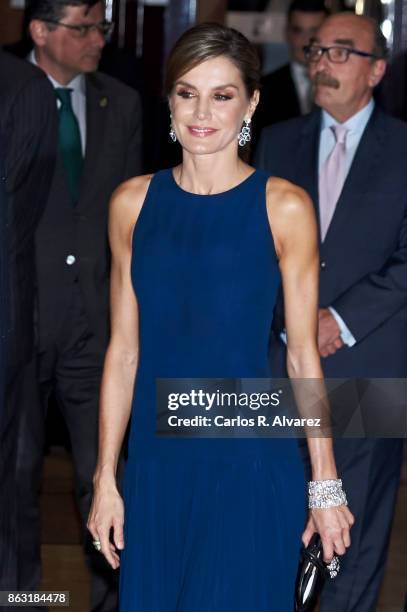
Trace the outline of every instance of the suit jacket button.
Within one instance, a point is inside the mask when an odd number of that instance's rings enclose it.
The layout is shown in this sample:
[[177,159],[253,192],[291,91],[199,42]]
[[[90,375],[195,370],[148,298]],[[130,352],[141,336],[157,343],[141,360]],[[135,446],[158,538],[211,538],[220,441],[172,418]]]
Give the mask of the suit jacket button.
[[71,255],[68,255],[66,258],[66,264],[70,266],[74,264],[76,260],[75,256]]
[[325,269],[326,267],[326,263],[325,261],[321,261],[320,263],[320,267],[321,269]]

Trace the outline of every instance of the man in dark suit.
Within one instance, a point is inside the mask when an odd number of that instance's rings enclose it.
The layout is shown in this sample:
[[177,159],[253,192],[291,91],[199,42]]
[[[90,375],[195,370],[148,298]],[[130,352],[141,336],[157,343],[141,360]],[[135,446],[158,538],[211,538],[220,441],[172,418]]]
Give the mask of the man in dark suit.
[[[407,377],[407,174],[404,166],[407,155],[407,125],[382,113],[373,103],[372,93],[385,71],[385,41],[377,24],[365,17],[342,13],[328,18],[312,41],[307,54],[310,64],[310,74],[315,87],[315,100],[322,111],[267,128],[263,133],[257,155],[257,165],[306,188],[315,203],[321,237],[320,250],[319,347],[326,378],[351,378],[357,401],[367,413],[386,414],[393,403],[402,399],[389,396],[382,402],[373,391],[375,378]],[[322,599],[322,612],[374,612],[385,563],[401,464],[401,439],[341,439],[334,440],[337,464],[356,522],[352,530],[352,544],[342,561],[339,577],[325,586]],[[277,317],[271,351],[275,372],[281,372],[285,351],[281,337],[284,327],[281,317]],[[338,418],[333,405],[333,418]]]
[[[1,432],[5,413],[5,388],[6,356],[6,339],[9,320],[9,308],[8,303],[9,297],[8,274],[9,267],[8,256],[8,239],[7,218],[8,214],[7,203],[7,198],[5,188],[5,162],[4,139],[0,133],[0,430]],[[0,494],[0,496],[0,503],[4,500]]]
[[288,10],[286,29],[286,40],[289,48],[290,62],[263,77],[261,83],[261,97],[253,121],[253,128],[256,136],[266,126],[284,120],[296,117],[310,112],[313,104],[312,89],[304,56],[303,48],[315,34],[326,17],[328,13],[323,0],[292,0]]
[[116,611],[116,575],[91,545],[85,528],[92,495],[92,479],[96,461],[98,428],[98,396],[105,349],[109,333],[109,285],[110,257],[107,236],[108,205],[112,192],[121,182],[139,173],[141,168],[141,117],[139,97],[135,91],[96,70],[110,25],[104,22],[104,4],[99,0],[68,1],[32,0],[28,6],[29,31],[34,43],[34,50],[29,59],[44,70],[54,87],[59,119],[59,152],[49,198],[36,235],[36,255],[38,298],[38,333],[37,372],[41,400],[35,408],[32,404],[33,391],[28,401],[20,437],[18,470],[20,490],[19,518],[21,538],[20,557],[20,589],[36,589],[40,579],[40,536],[38,490],[41,476],[45,413],[50,392],[54,391],[70,435],[75,472],[75,485],[88,563],[91,570],[91,610]]
[[[9,325],[9,294],[8,273],[9,269],[8,236],[8,215],[7,196],[5,188],[5,159],[4,138],[0,132],[0,435],[3,439],[4,425],[6,421],[6,412],[5,393],[6,371],[7,333]],[[3,543],[11,538],[8,537],[11,526],[6,522],[6,530],[2,527],[2,532],[0,536],[0,553],[3,559],[6,553]],[[10,493],[5,489],[4,480],[0,480],[0,512],[3,513],[3,508]],[[0,581],[1,589],[11,588],[11,581],[6,581],[4,575]],[[9,459],[6,457],[2,457],[3,461]],[[10,469],[10,464],[7,469]],[[2,472],[4,472],[4,466]]]
[[12,375],[29,361],[32,355],[33,341],[34,264],[33,256],[34,232],[45,205],[55,164],[57,129],[57,120],[52,89],[42,71],[0,50],[0,78],[2,95],[0,97],[0,130],[4,133],[5,151],[5,184],[9,197],[10,221],[11,281],[11,335],[9,351],[9,369]]
[[[0,484],[2,495],[0,506],[0,590],[17,588],[17,560],[16,483],[16,456],[17,438],[22,405],[19,395],[33,352],[35,270],[34,263],[34,236],[37,225],[45,205],[54,169],[57,143],[57,121],[54,96],[51,86],[42,71],[0,50],[0,131],[4,148],[4,166],[1,175],[1,187],[7,196],[7,211],[2,200],[2,215],[7,214],[7,236],[2,239],[2,251],[8,256],[8,293],[9,311],[7,327],[1,334],[7,338],[7,367],[2,368],[2,373],[6,378],[6,397],[0,425]],[[6,294],[1,293],[2,302]]]

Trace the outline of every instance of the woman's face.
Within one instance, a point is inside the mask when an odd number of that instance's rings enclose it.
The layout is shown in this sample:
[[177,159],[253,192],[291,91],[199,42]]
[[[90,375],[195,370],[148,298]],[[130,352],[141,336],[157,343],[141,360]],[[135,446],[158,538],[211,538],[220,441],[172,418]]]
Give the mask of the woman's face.
[[211,154],[232,147],[237,147],[237,136],[241,129],[243,120],[251,117],[257,104],[258,92],[249,101],[240,71],[225,55],[203,62],[185,74],[175,82],[169,101],[173,128],[183,148],[192,154]]

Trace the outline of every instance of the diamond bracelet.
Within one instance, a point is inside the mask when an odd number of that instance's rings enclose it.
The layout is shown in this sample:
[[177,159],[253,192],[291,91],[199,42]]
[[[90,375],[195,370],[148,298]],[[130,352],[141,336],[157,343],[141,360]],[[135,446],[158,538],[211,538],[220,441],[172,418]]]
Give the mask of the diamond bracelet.
[[308,484],[308,495],[309,493],[308,506],[310,509],[315,508],[328,508],[343,505],[347,505],[346,495],[342,488],[342,479],[336,479],[334,480],[324,480],[310,481]]

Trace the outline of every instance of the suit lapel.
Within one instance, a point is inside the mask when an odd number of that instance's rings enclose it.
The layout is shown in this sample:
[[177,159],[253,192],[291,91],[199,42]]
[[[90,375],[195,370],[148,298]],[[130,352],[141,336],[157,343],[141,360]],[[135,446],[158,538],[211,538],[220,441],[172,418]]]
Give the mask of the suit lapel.
[[95,180],[96,170],[102,156],[102,147],[104,139],[106,126],[106,117],[108,110],[109,99],[104,90],[103,86],[95,74],[86,75],[86,146],[82,182],[81,180],[80,195],[78,205],[80,207],[90,184]]
[[384,135],[384,130],[381,120],[380,111],[375,109],[370,118],[360,141],[354,158],[346,179],[331,222],[324,241],[324,245],[329,241],[334,240],[337,233],[342,231],[343,224],[347,222],[347,218],[357,204],[359,200],[358,196],[364,193],[368,185],[372,184],[372,179],[376,172],[380,172],[380,153],[382,149],[382,142]]

